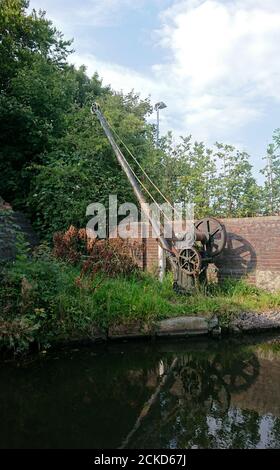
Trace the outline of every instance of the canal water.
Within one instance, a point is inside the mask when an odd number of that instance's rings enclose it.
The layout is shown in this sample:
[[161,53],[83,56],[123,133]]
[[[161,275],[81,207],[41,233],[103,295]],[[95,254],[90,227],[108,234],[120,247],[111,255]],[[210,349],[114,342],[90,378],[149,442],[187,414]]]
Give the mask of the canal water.
[[0,366],[0,448],[155,448],[280,448],[280,335],[253,338],[220,340],[187,341],[144,343],[114,343],[92,347],[51,352],[19,361],[1,361]]

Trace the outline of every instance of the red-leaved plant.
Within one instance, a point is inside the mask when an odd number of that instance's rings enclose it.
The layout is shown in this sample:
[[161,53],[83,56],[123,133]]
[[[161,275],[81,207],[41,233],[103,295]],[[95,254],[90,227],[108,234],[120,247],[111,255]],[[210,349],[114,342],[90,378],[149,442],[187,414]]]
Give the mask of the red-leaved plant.
[[143,251],[143,244],[137,241],[128,240],[124,240],[120,238],[101,240],[95,239],[89,239],[85,229],[78,229],[71,225],[65,233],[57,232],[54,236],[54,255],[59,258],[74,265],[81,265],[81,274],[76,282],[79,286],[85,275],[92,277],[99,273],[112,277],[120,275],[126,276],[139,273],[139,267],[137,262],[142,255]]

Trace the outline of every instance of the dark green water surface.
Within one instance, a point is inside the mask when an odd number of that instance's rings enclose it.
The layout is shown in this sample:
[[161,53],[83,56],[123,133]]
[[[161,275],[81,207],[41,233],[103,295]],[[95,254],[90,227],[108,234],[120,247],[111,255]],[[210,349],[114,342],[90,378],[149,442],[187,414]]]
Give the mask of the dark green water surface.
[[1,361],[0,366],[0,448],[9,448],[132,448],[280,448],[280,336],[214,341],[216,340],[145,343],[123,343],[52,352],[20,361]]

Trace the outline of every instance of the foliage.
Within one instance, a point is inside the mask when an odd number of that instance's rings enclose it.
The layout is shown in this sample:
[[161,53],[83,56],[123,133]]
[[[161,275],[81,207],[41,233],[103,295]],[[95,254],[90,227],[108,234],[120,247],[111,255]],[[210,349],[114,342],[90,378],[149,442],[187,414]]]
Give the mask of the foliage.
[[262,211],[265,215],[274,214],[280,214],[280,154],[278,153],[280,142],[280,129],[274,132],[273,143],[268,146],[267,151],[266,159],[266,163],[265,167],[261,171],[265,178],[262,194]]
[[1,68],[1,90],[9,88],[9,81],[11,77],[15,77],[19,69],[23,66],[31,66],[35,56],[40,55],[58,65],[64,65],[67,56],[71,42],[63,40],[63,35],[52,25],[51,21],[47,20],[43,11],[35,12],[34,9],[30,15],[26,13],[29,2],[25,0],[1,0],[0,4],[1,8],[0,25],[1,41],[0,46]]
[[44,12],[26,14],[28,2],[21,0],[0,0],[0,7],[0,170],[2,177],[0,183],[0,193],[5,199],[23,206],[25,193],[21,193],[20,198],[16,195],[18,187],[28,189],[28,178],[24,177],[24,166],[32,161],[38,161],[40,154],[50,148],[52,140],[60,135],[63,131],[65,120],[65,114],[72,103],[76,86],[71,72],[65,61],[69,51],[70,41],[64,41],[62,34],[55,29],[50,21],[45,18]]
[[[51,315],[53,302],[53,296],[59,287],[56,285],[57,279],[57,266],[52,263],[40,262],[35,262],[25,259],[20,259],[15,262],[13,266],[5,269],[1,272],[0,307],[1,314],[0,319],[0,335],[1,341],[4,346],[10,345],[17,349],[23,349],[27,347],[34,341],[46,345],[49,337],[47,323],[51,319]],[[48,319],[45,313],[48,312]]]
[[[137,93],[117,93],[107,86],[103,85],[97,73],[88,78],[84,65],[77,70],[66,62],[71,45],[46,17],[44,12],[27,11],[28,2],[21,0],[0,0],[0,169],[2,177],[0,183],[0,194],[15,206],[28,211],[36,228],[44,239],[51,241],[54,232],[63,231],[72,224],[80,228],[86,225],[86,207],[95,200],[108,207],[108,194],[117,194],[120,204],[126,201],[137,202],[124,174],[121,170],[99,123],[89,112],[92,101],[98,101],[114,133],[118,143],[133,168],[139,171],[124,145],[123,140],[157,185],[172,203],[194,202],[195,206],[195,216],[215,215],[221,217],[238,217],[277,213],[280,202],[278,145],[280,141],[279,132],[275,132],[273,143],[269,148],[272,166],[269,172],[267,166],[263,170],[266,180],[263,189],[258,186],[253,175],[249,155],[231,146],[218,143],[210,149],[205,143],[193,141],[190,136],[182,137],[176,146],[171,132],[161,138],[159,149],[155,145],[155,126],[148,123],[147,119],[153,110],[149,99],[141,99]],[[145,182],[151,192],[160,203],[161,199],[149,182]],[[268,177],[272,173],[273,189]]]
[[[29,206],[35,220],[35,226],[41,233],[43,237],[51,237],[54,232],[64,230],[71,224],[81,228],[86,225],[86,208],[91,203],[97,201],[108,207],[108,195],[117,194],[119,203],[128,201],[137,202],[131,188],[114,155],[111,147],[98,121],[90,113],[90,104],[97,98],[110,123],[138,157],[140,161],[144,158],[148,159],[150,145],[145,136],[148,131],[144,119],[150,108],[147,101],[141,101],[137,95],[131,94],[126,96],[121,94],[113,95],[111,91],[103,88],[97,77],[93,77],[90,83],[92,88],[88,93],[84,107],[77,107],[67,119],[67,132],[57,143],[56,150],[48,153],[43,164],[33,165],[30,169],[33,175],[31,191],[28,200]],[[94,97],[93,90],[99,94]]]
[[30,318],[26,317],[20,317],[12,320],[6,321],[0,318],[0,344],[1,346],[10,350],[14,350],[18,352],[22,352],[28,349],[30,344],[35,340],[36,336],[36,332],[39,327],[38,323],[33,323]]
[[183,204],[188,203],[194,203],[196,214],[198,218],[211,214],[211,200],[213,196],[213,184],[209,183],[214,181],[215,169],[214,161],[211,158],[212,152],[202,143],[192,142],[191,137],[181,138],[180,143],[174,146],[172,134],[169,133],[161,139],[161,149],[158,155],[158,161],[154,161],[150,162],[149,172],[153,175],[162,191],[168,198],[173,203]]
[[230,217],[234,216],[239,217],[243,217],[254,216],[258,213],[260,205],[259,188],[255,180],[252,175],[252,166],[249,160],[249,156],[246,152],[242,152],[230,145],[225,145],[220,143],[216,143],[216,150],[214,156],[220,169],[217,175],[215,196],[213,203],[213,211],[219,216]]
[[256,215],[260,209],[260,189],[252,175],[252,167],[247,153],[241,152],[232,146],[216,143],[214,148],[210,149],[202,142],[193,142],[190,135],[185,138],[181,137],[179,144],[174,145],[171,132],[161,139],[161,149],[156,160],[150,161],[149,173],[157,176],[157,183],[172,203],[194,203],[195,217],[200,218],[210,215],[222,217],[239,217]]
[[272,294],[247,285],[244,281],[235,282],[229,281],[222,286],[211,287],[207,295],[203,292],[189,297],[177,296],[173,290],[171,276],[167,276],[162,284],[148,274],[110,277],[97,272],[93,277],[85,272],[81,282],[77,282],[80,277],[80,267],[56,259],[45,246],[38,249],[34,258],[18,258],[15,262],[8,265],[1,273],[0,296],[0,346],[19,351],[26,349],[33,343],[43,348],[57,341],[78,338],[94,337],[101,332],[105,333],[110,325],[135,322],[142,324],[149,324],[157,320],[179,315],[203,315],[208,317],[215,314],[220,316],[222,323],[226,323],[231,316],[239,312],[275,309],[280,307],[280,293]]
[[59,232],[54,235],[54,255],[58,258],[63,260],[71,264],[81,266],[81,274],[79,278],[80,283],[85,274],[89,275],[93,278],[98,273],[102,273],[108,276],[113,277],[119,275],[127,276],[138,273],[139,269],[137,263],[137,254],[141,249],[141,245],[137,241],[123,240],[119,238],[102,240],[88,238],[87,233],[85,229],[77,229],[72,225],[65,233]]

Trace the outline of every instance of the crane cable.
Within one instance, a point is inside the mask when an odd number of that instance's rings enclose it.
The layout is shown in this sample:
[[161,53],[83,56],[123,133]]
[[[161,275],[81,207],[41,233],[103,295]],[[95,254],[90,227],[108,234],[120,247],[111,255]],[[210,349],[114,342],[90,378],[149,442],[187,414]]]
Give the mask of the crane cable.
[[[139,162],[130,150],[125,143],[118,134],[111,124],[107,121],[110,128],[115,135],[119,140],[136,163],[148,180],[168,204],[175,213],[181,217],[181,215],[166,197],[157,186],[151,179]],[[150,196],[151,198],[151,196],[145,187],[143,186]],[[136,174],[133,171],[134,175]],[[154,198],[152,198],[154,201],[155,202]]]
[[164,216],[168,221],[172,223],[172,219],[170,219],[164,211],[156,201],[144,184],[137,175],[131,166],[128,162],[127,159],[123,156],[124,159],[126,163],[136,179],[153,201],[159,210]]
[[[172,223],[172,218],[171,220],[157,202],[149,191],[144,184],[137,175],[131,166],[128,162],[124,155],[122,153],[123,158],[125,161],[130,170],[133,174],[134,176],[142,187],[154,202],[158,209],[164,216],[168,221],[168,222]],[[111,129],[111,126],[110,127]]]
[[[139,183],[146,192],[154,202],[157,207],[167,220],[172,223],[172,221],[166,214],[156,201],[144,184],[139,178],[121,151],[117,145],[119,151],[121,154],[123,159],[130,170]],[[121,140],[117,133],[109,123],[106,119],[106,122],[109,128],[114,132],[117,137]],[[95,115],[95,112],[92,105],[91,110],[91,114]],[[105,120],[104,116],[101,117]],[[125,147],[127,146],[123,143]],[[129,149],[128,150],[130,153]]]

